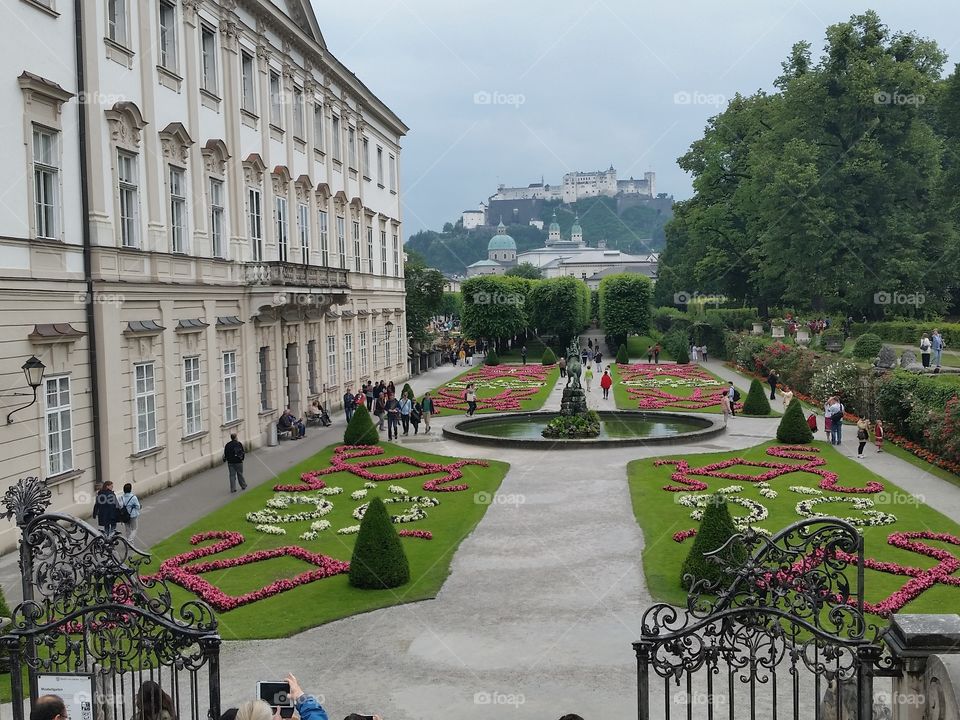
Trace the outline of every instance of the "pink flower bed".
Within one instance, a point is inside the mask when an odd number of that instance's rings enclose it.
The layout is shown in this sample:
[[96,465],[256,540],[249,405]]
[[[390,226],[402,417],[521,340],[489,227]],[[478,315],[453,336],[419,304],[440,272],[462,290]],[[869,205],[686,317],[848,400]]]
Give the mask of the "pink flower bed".
[[[647,380],[651,381],[676,379],[694,383],[692,393],[688,396],[681,396],[661,388],[642,388],[626,387],[627,393],[638,400],[638,409],[655,410],[667,408],[697,410],[720,406],[723,396],[727,392],[725,388],[717,386],[717,380],[713,375],[696,365],[617,364],[617,369],[622,383],[640,380]],[[736,410],[742,409],[742,401],[734,404]],[[695,387],[698,381],[703,383],[703,387]]]
[[680,543],[684,542],[687,538],[694,537],[697,533],[697,528],[691,528],[691,529],[680,531],[673,534],[672,538],[675,542]]
[[432,532],[425,530],[418,530],[407,529],[398,531],[398,535],[401,537],[410,537],[428,540],[432,540],[433,538]]
[[[505,389],[496,395],[485,398],[477,397],[477,410],[492,409],[500,412],[521,410],[521,402],[530,398],[539,391],[540,387],[529,387],[531,388]],[[457,409],[462,411],[467,409],[467,403],[464,399],[464,390],[460,389],[441,388],[433,399],[435,408]]]

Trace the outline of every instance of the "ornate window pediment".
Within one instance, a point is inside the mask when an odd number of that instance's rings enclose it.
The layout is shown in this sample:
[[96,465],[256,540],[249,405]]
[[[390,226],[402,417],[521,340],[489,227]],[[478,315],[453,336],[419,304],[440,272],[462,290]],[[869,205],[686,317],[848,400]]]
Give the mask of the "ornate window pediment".
[[104,111],[111,129],[111,136],[114,143],[131,148],[139,148],[141,140],[141,132],[147,123],[143,118],[142,114],[137,105],[130,101],[120,101],[111,108]]
[[261,185],[266,167],[261,156],[257,153],[251,153],[243,162],[245,181],[248,185]]
[[272,175],[273,187],[275,195],[285,195],[287,187],[292,179],[288,168],[284,165],[279,165],[274,168]]
[[226,162],[230,157],[225,142],[221,139],[210,139],[205,144],[201,151],[203,156],[206,173],[223,176],[226,172]]
[[310,178],[307,174],[302,174],[295,180],[295,185],[298,202],[308,202],[310,196],[310,192],[313,186]]
[[174,122],[166,126],[159,134],[163,151],[164,157],[169,161],[185,164],[187,163],[189,149],[194,143],[182,123]]

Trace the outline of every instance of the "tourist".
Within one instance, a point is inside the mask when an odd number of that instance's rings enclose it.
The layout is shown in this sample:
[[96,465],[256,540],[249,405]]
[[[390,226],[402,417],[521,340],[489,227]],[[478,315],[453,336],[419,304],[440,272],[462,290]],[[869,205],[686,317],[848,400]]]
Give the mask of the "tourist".
[[700,351],[701,357],[703,362],[708,362],[708,356],[707,347],[705,344],[700,347]]
[[593,346],[593,342],[592,338],[588,338],[588,347],[592,352]]
[[591,386],[594,375],[593,371],[589,365],[590,364],[586,364],[584,372],[584,380],[587,392],[591,392]]
[[[141,504],[138,498],[132,491],[132,484],[128,482],[123,487],[123,494],[120,498],[120,518],[123,522],[124,526],[124,533],[127,540],[132,544],[136,538],[138,527],[138,519],[141,513]],[[123,511],[126,511],[126,519],[123,519],[124,515]]]
[[237,433],[231,433],[229,442],[225,444],[223,452],[223,460],[228,466],[228,473],[230,490],[231,494],[237,492],[237,483],[238,481],[241,489],[247,489],[243,471],[243,463],[245,456],[245,450],[244,446],[237,438]]
[[303,422],[294,416],[289,406],[284,411],[278,421],[277,425],[279,430],[285,432],[290,432],[292,438],[296,440],[301,439],[305,434],[305,426]]
[[381,395],[384,391],[384,384],[382,380],[380,380],[373,386],[373,392],[374,406],[376,403],[376,401]]
[[50,694],[39,697],[30,712],[30,720],[68,720],[67,711],[63,699],[57,695]]
[[869,437],[868,429],[869,425],[868,421],[864,418],[860,418],[857,423],[857,429],[858,449],[857,456],[859,460],[864,458],[863,452]]
[[933,354],[934,365],[936,369],[940,369],[941,365],[942,351],[945,345],[945,344],[939,330],[935,328],[931,339],[931,343]]
[[373,404],[373,382],[368,380],[364,388],[364,393],[367,411],[369,412],[372,410]]
[[588,363],[589,352],[585,347],[581,352],[581,366],[586,367]]
[[920,341],[921,359],[922,366],[925,368],[929,368],[930,364],[932,344],[930,339],[927,333],[923,333]]
[[829,419],[829,424],[831,444],[840,446],[842,439],[842,432],[843,406],[838,397],[833,395],[827,402],[824,409],[825,417]]
[[648,364],[653,362],[653,344],[649,344],[647,350]]
[[410,414],[410,422],[413,428],[415,436],[417,435],[422,416],[422,404],[414,399]]
[[599,349],[597,349],[594,359],[596,364],[596,370],[598,373],[601,372],[602,366],[602,360],[603,356]]
[[412,411],[412,402],[406,391],[403,391],[399,403],[400,417],[403,429],[403,435],[406,436],[409,434],[410,420],[410,415]]
[[386,403],[386,393],[378,393],[375,399],[373,413],[377,418],[378,422],[377,427],[379,431],[383,431],[384,421],[386,411],[385,407]]
[[431,429],[431,416],[435,413],[435,408],[433,400],[429,392],[426,392],[421,401],[421,407],[423,420],[425,427],[425,434],[429,433]]
[[731,417],[735,417],[736,403],[739,399],[740,395],[738,390],[735,387],[733,381],[729,381],[727,392],[730,401]]
[[691,343],[688,350],[688,354],[690,361],[696,363],[698,360],[698,346]]
[[363,407],[365,404],[365,395],[362,389],[359,389],[354,399],[354,408]]
[[458,360],[457,365],[462,367],[466,364],[465,362],[466,354],[462,346],[461,347],[458,353]]
[[727,392],[721,395],[721,408],[725,422],[727,422],[732,415],[732,409],[731,400]]
[[876,447],[878,453],[882,452],[882,448],[884,439],[884,429],[881,420],[877,419],[874,426],[874,434]]
[[133,720],[176,720],[175,708],[171,696],[165,693],[157,682],[150,680],[145,680],[141,685],[135,696],[134,705]]
[[612,384],[612,378],[608,372],[604,371],[603,375],[600,381],[600,385],[602,389],[603,393],[603,399],[609,399],[609,391]]
[[523,345],[520,352],[523,366],[527,364],[527,349],[525,345]]
[[561,356],[558,361],[559,373],[560,377],[562,378],[566,376],[566,358]]
[[387,384],[386,388],[390,396],[396,397],[396,390],[394,382],[392,380]]
[[314,399],[309,408],[305,412],[305,416],[310,419],[320,422],[324,427],[329,427],[332,423],[327,413],[318,399]]
[[355,396],[351,389],[347,389],[343,396],[343,406],[347,424],[351,420],[355,410]]
[[654,359],[654,363],[659,363],[659,355],[661,351],[661,347],[660,347],[659,343],[656,343],[653,348]]
[[392,440],[397,439],[400,416],[400,409],[399,402],[394,395],[388,393],[385,405],[385,410],[387,418],[388,440]]
[[467,415],[472,416],[476,412],[477,406],[477,394],[473,384],[469,383],[466,388],[464,398],[467,404]]
[[775,371],[776,370],[771,369],[768,374],[767,381],[770,387],[770,399],[775,401],[776,397],[776,389],[779,382],[779,378]]
[[811,433],[815,434],[818,430],[818,426],[815,412],[812,411],[809,415],[807,419],[807,424],[810,429]]
[[93,518],[97,519],[104,535],[109,536],[115,533],[116,528],[118,508],[117,496],[114,491],[112,481],[106,480],[102,485],[96,496],[93,511]]
[[788,407],[794,398],[794,393],[788,387],[784,386],[782,393],[782,399],[784,406],[784,408]]

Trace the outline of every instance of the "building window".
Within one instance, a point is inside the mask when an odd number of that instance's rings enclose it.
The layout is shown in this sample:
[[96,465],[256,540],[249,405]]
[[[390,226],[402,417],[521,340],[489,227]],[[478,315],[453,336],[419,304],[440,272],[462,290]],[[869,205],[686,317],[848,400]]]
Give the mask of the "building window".
[[395,156],[390,153],[389,160],[389,189],[391,192],[395,192],[397,188],[397,165]]
[[45,382],[45,411],[47,475],[54,476],[73,469],[72,452],[72,415],[70,385],[70,377],[48,378]]
[[368,224],[366,231],[366,238],[368,261],[368,274],[374,274],[374,250],[373,227]]
[[237,421],[239,416],[238,411],[238,382],[236,358],[236,351],[223,352],[223,391],[224,413],[224,423],[229,423]]
[[323,151],[325,146],[324,143],[324,114],[323,107],[319,102],[315,102],[313,107],[314,137],[314,147],[318,150]]
[[344,334],[344,357],[345,361],[344,366],[345,381],[350,382],[353,380],[353,339],[352,334]]
[[137,433],[136,446],[136,452],[143,452],[157,447],[154,362],[134,364],[135,378],[135,392],[136,428]]
[[378,332],[376,329],[372,331],[372,339],[373,371],[376,372],[379,368],[379,345]]
[[216,47],[216,30],[206,25],[201,25],[201,72],[202,88],[211,93],[216,94],[218,89],[217,76]]
[[59,132],[34,126],[33,134],[34,199],[36,222],[36,237],[41,238],[58,238],[59,194]]
[[354,127],[350,126],[348,129],[348,157],[349,167],[356,169],[357,167],[356,142],[356,131]]
[[201,405],[200,364],[200,357],[184,357],[184,374],[183,378],[184,400],[184,434],[188,437],[198,433],[202,430]]
[[377,163],[377,181],[382,188],[384,179],[383,151],[383,147],[378,146],[376,151]]
[[371,170],[370,166],[369,143],[368,138],[364,137],[362,140],[362,173],[365,178],[369,178]]
[[259,348],[258,361],[258,381],[260,401],[260,408],[261,412],[265,412],[269,410],[269,380],[270,370],[269,353],[270,349],[267,345]]
[[170,165],[169,173],[171,248],[173,253],[185,253],[187,249],[186,239],[187,235],[187,217],[185,170]]
[[107,7],[108,31],[108,38],[112,41],[120,45],[126,46],[128,44],[127,33],[127,9],[126,0],[108,0]]
[[404,336],[402,330],[402,326],[398,323],[396,330],[397,334],[396,338],[397,350],[397,364],[402,363],[403,353],[402,354],[403,349],[402,344]]
[[276,228],[278,247],[278,259],[283,262],[286,262],[288,258],[288,229],[287,206],[287,199],[284,197],[275,197],[275,212]]
[[176,4],[165,0],[161,0],[159,4],[159,64],[168,70],[173,71],[177,70],[176,22]]
[[259,262],[263,258],[262,208],[261,203],[262,199],[260,190],[255,188],[248,188],[248,214],[249,234],[251,243],[252,259]]
[[303,89],[294,85],[293,96],[293,120],[294,124],[293,131],[295,136],[302,139],[305,135],[304,108],[304,98]]
[[319,219],[320,244],[322,265],[325,267],[329,266],[328,228],[328,212],[320,210],[318,214]]
[[251,113],[256,113],[255,70],[254,59],[252,55],[242,50],[241,55],[241,108]]
[[309,215],[309,205],[302,203],[298,205],[298,224],[301,254],[301,262],[307,265],[310,261],[310,238]]
[[282,127],[282,108],[281,85],[280,75],[276,71],[271,71],[269,78],[271,113],[271,123],[278,127]]
[[332,156],[335,161],[340,162],[341,160],[341,147],[340,124],[340,118],[336,115],[332,115],[331,121],[332,137]]
[[337,368],[336,345],[336,336],[332,335],[327,335],[327,385],[332,390],[337,383]]
[[360,221],[356,221],[352,222],[353,238],[354,270],[360,273],[362,260],[361,255],[361,236]]
[[118,181],[121,239],[123,247],[136,248],[139,244],[139,209],[137,155],[118,150]]
[[367,343],[367,335],[366,331],[359,331],[359,345],[360,371],[361,379],[366,379],[368,372]]
[[381,263],[381,276],[388,276],[388,259],[387,236],[386,230],[380,229],[380,239],[381,251],[380,255]]
[[308,386],[310,394],[317,394],[319,391],[317,387],[317,345],[316,340],[309,340],[307,344],[307,360]]
[[401,277],[399,239],[399,234],[397,230],[393,230],[393,256],[394,276]]
[[384,347],[385,363],[384,368],[388,369],[392,363],[391,362],[391,348],[389,338],[384,333]]
[[342,216],[337,216],[337,237],[340,268],[345,269],[347,268],[346,246],[345,231],[345,218]]
[[222,180],[211,178],[209,182],[210,224],[212,251],[214,257],[222,258],[226,257],[225,249],[224,216],[224,197]]

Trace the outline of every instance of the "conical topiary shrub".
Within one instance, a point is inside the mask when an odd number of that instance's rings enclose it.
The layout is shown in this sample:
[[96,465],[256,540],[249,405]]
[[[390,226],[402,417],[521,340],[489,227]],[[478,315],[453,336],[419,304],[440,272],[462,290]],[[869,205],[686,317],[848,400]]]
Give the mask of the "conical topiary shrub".
[[542,355],[542,364],[545,366],[553,365],[557,363],[557,359],[555,354],[550,347],[546,347]]
[[629,364],[629,356],[625,344],[620,344],[616,357],[616,362],[619,364]]
[[677,352],[676,359],[676,363],[681,365],[685,365],[690,363],[688,348],[687,350],[686,345],[681,345]]
[[399,537],[383,502],[377,497],[370,501],[363,517],[351,559],[349,574],[349,584],[354,587],[365,589],[385,589],[399,587],[410,580],[409,564]]
[[742,412],[744,415],[765,416],[769,414],[771,409],[770,405],[763,387],[758,379],[753,379],[750,386],[747,397],[744,402]]
[[401,388],[401,393],[398,397],[398,399],[402,398],[403,393],[407,393],[407,396],[412,402],[415,398],[415,396],[412,388],[409,383],[405,383],[402,389]]
[[743,543],[733,542],[720,556],[724,562],[718,563],[704,555],[720,548],[737,533],[724,496],[718,493],[710,497],[692,547],[682,567],[681,582],[683,588],[689,590],[694,583],[703,580],[710,581],[712,589],[719,589],[733,577],[737,567],[746,561],[747,553]]
[[813,434],[804,416],[800,401],[795,397],[790,403],[777,429],[777,438],[780,442],[792,444],[804,444],[812,442]]
[[489,366],[495,366],[500,364],[500,360],[497,354],[495,349],[491,348],[487,353],[484,360],[484,363]]
[[364,405],[358,405],[353,415],[344,432],[344,444],[349,445],[374,445],[378,443],[380,439],[379,433],[369,413]]

